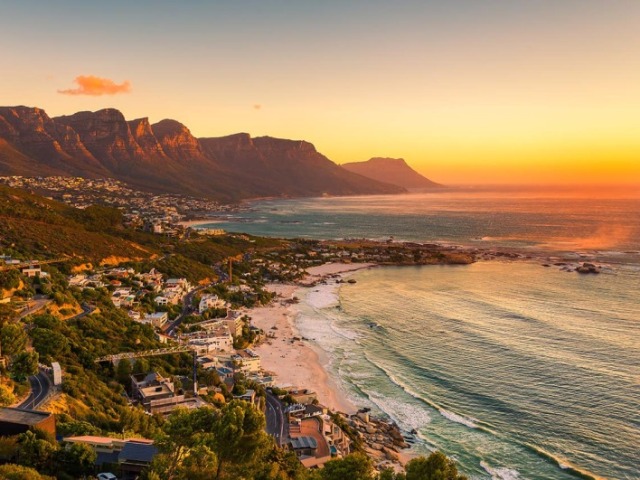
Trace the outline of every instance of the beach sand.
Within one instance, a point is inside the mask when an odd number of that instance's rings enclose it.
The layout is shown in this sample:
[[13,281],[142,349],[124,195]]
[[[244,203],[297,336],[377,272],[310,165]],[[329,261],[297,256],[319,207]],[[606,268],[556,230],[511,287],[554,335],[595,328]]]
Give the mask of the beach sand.
[[[268,284],[267,289],[276,293],[279,297],[268,306],[251,309],[245,312],[252,318],[252,325],[262,329],[268,334],[274,334],[276,338],[269,338],[254,349],[261,357],[262,368],[277,375],[276,385],[284,387],[294,387],[316,392],[319,402],[331,409],[346,413],[355,413],[357,409],[340,390],[336,383],[327,373],[325,366],[328,362],[325,353],[308,341],[293,340],[294,337],[302,338],[295,326],[295,318],[298,312],[295,304],[286,303],[294,296],[296,291],[304,287],[288,284]],[[373,264],[345,264],[331,263],[308,269],[308,274],[302,282],[306,284],[317,281],[332,275],[349,273],[364,268],[369,268]]]
[[[302,296],[306,287],[292,284],[270,284],[265,287],[278,295],[271,305],[247,310],[246,314],[251,317],[253,325],[264,330],[268,334],[275,334],[275,338],[267,340],[254,348],[261,357],[262,368],[277,375],[276,385],[282,387],[295,387],[316,392],[319,402],[332,410],[350,414],[355,414],[359,407],[350,402],[334,380],[327,373],[326,366],[329,360],[324,352],[309,341],[293,340],[293,337],[302,338],[295,325],[295,319],[298,312],[296,304],[286,302],[297,295]],[[307,269],[308,274],[300,283],[306,285],[318,282],[335,274],[345,278],[355,271],[375,266],[375,264],[348,264],[330,263]],[[402,471],[399,465],[404,465],[416,455],[410,450],[397,451],[397,463],[390,465],[397,471]],[[387,459],[382,452],[367,447],[367,453],[379,463]]]

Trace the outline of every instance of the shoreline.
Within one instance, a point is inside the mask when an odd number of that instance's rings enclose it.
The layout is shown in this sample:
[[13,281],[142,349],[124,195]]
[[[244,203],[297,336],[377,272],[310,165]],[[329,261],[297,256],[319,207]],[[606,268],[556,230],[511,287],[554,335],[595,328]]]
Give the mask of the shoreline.
[[292,300],[297,292],[332,276],[344,274],[377,266],[371,263],[351,264],[328,263],[317,267],[312,267],[307,270],[308,274],[299,284],[267,284],[266,289],[277,294],[276,299],[269,305],[243,311],[251,318],[251,324],[276,338],[267,338],[253,349],[261,356],[262,369],[276,374],[278,386],[296,388],[315,392],[320,403],[332,410],[347,414],[355,414],[359,408],[349,400],[336,382],[328,373],[329,360],[325,352],[311,341],[302,338],[294,320],[300,312]]
[[[351,264],[329,263],[307,269],[308,275],[297,284],[267,284],[266,289],[277,294],[276,299],[269,305],[243,311],[251,318],[251,324],[263,330],[267,336],[274,334],[275,338],[268,337],[252,349],[260,355],[263,370],[274,373],[277,377],[275,384],[280,387],[307,390],[315,393],[319,403],[333,411],[341,414],[351,425],[357,413],[362,411],[362,406],[355,405],[341,388],[337,381],[329,373],[330,360],[326,352],[311,340],[302,337],[296,323],[296,317],[301,313],[294,299],[299,292],[309,291],[311,287],[328,279],[338,277],[342,279],[356,271],[379,266],[372,263]],[[380,467],[390,466],[398,471],[399,466],[404,467],[415,455],[410,448],[375,449],[373,443],[365,441],[365,453]]]

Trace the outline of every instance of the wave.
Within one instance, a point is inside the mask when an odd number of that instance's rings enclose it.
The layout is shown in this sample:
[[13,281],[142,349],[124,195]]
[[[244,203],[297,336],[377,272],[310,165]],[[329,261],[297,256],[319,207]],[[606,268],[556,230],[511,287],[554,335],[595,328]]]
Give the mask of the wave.
[[439,412],[444,417],[454,422],[459,423],[473,429],[478,429],[493,433],[489,429],[478,426],[476,419],[468,418],[464,416],[447,410],[429,399],[424,397],[413,390],[403,382],[396,377],[381,365],[376,363],[365,353],[365,358],[373,365],[379,369],[396,385],[412,397],[426,404]]
[[466,417],[449,411],[443,408],[439,408],[438,410],[441,415],[446,418],[454,422],[459,423],[466,426],[470,428],[477,429],[479,428],[475,421]]
[[589,480],[605,480],[604,477],[600,477],[593,473],[580,468],[559,457],[555,456],[541,448],[530,444],[525,443],[524,446],[531,451],[540,457],[551,462],[563,470],[578,478]]
[[492,480],[517,480],[521,478],[519,472],[516,470],[504,467],[500,467],[494,468],[488,465],[485,461],[481,461],[480,465],[485,471],[491,475]]

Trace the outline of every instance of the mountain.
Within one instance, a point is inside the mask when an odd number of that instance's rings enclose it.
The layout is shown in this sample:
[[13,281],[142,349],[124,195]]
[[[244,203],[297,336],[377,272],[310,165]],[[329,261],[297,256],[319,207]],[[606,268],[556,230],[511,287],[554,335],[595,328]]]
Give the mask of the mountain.
[[214,198],[226,201],[261,197],[378,194],[401,193],[404,188],[367,178],[342,168],[317,151],[312,143],[267,137],[252,138],[244,133],[223,137],[198,139],[180,122],[168,118],[152,125],[146,117],[127,121],[119,110],[108,108],[94,112],[84,111],[70,115],[51,118],[41,108],[18,107],[0,107],[0,175],[70,175],[90,178],[109,177],[118,179],[142,189],[163,193],[181,193]]
[[406,189],[420,189],[441,187],[442,185],[436,183],[423,176],[414,170],[401,158],[396,159],[392,158],[381,158],[377,157],[363,162],[355,162],[343,164],[342,167],[350,171],[375,180],[385,182],[402,187]]

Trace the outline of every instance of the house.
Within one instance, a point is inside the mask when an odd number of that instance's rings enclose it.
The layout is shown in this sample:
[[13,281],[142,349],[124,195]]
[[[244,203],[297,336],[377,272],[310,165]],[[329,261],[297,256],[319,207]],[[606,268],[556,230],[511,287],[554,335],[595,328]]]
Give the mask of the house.
[[242,335],[242,330],[244,326],[244,322],[242,319],[242,315],[240,312],[231,310],[227,312],[227,316],[223,319],[221,321],[229,330],[234,338]]
[[291,397],[294,399],[295,403],[304,404],[310,404],[317,400],[317,394],[314,392],[306,389],[304,390],[295,390],[290,392]]
[[238,367],[237,369],[243,373],[256,373],[260,371],[261,367],[261,361],[260,356],[256,353],[249,349],[239,350],[231,357],[232,359]]
[[207,310],[213,308],[226,308],[226,302],[218,297],[217,295],[213,294],[204,294],[201,298],[198,309],[199,314],[203,313]]
[[312,417],[296,421],[289,426],[290,432],[290,448],[296,455],[302,464],[308,468],[318,468],[322,466],[331,459],[331,449],[329,444],[323,434],[322,429],[322,420],[316,417]]
[[23,268],[21,273],[29,278],[38,277],[44,277],[48,276],[48,273],[42,271],[40,266],[36,265],[31,265],[31,266]]
[[33,428],[37,428],[46,432],[50,433],[55,436],[56,430],[55,419],[52,413],[33,410],[6,407],[0,409],[0,437],[17,435],[25,432]]
[[252,404],[255,404],[256,398],[256,394],[255,390],[251,389],[247,389],[245,393],[241,395],[234,395],[233,398],[239,400],[245,401]]
[[211,353],[220,352],[230,352],[233,348],[233,338],[227,327],[223,326],[216,327],[217,328],[205,331],[201,331],[181,336],[181,340],[185,341],[196,349],[198,355],[206,356]]
[[143,469],[148,467],[159,450],[153,445],[153,441],[144,438],[126,439],[121,439],[108,437],[90,436],[77,436],[73,437],[63,437],[62,445],[77,444],[89,445],[97,454],[95,462],[96,466],[104,470],[116,467],[120,469],[122,479],[131,480],[138,478]]
[[162,295],[154,297],[154,301],[155,303],[160,306],[165,306],[169,304],[169,299],[165,296]]
[[156,313],[147,314],[141,319],[141,323],[150,324],[155,327],[160,328],[168,322],[168,312],[154,312]]

